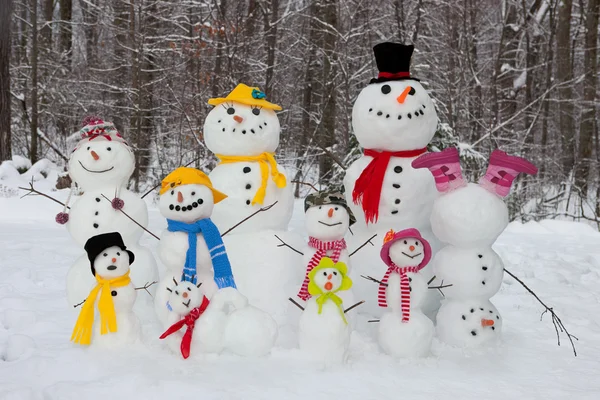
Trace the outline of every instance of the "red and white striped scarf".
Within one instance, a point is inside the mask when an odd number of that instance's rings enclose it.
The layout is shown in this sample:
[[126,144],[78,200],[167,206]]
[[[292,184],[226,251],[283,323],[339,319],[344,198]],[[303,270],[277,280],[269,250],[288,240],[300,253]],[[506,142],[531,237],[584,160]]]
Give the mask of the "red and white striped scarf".
[[308,285],[309,281],[308,274],[317,266],[328,250],[333,250],[332,256],[330,258],[336,263],[338,262],[342,250],[347,248],[346,243],[344,239],[326,242],[321,241],[311,236],[308,243],[310,247],[317,249],[317,250],[307,265],[305,277],[301,287],[297,295],[301,300],[307,301],[311,296],[308,292]]
[[398,273],[400,277],[401,306],[402,314],[402,322],[408,322],[410,318],[410,297],[411,295],[409,283],[409,279],[406,273],[415,273],[419,271],[418,267],[414,266],[403,267],[401,268],[393,264],[391,264],[386,272],[379,286],[378,295],[378,303],[380,307],[387,307],[386,290],[389,278],[392,273]]

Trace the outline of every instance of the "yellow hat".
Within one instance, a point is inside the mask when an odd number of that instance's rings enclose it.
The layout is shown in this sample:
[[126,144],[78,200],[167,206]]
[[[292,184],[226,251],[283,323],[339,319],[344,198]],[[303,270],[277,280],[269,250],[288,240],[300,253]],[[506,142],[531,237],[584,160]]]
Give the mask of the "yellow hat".
[[265,100],[265,94],[256,87],[250,87],[241,83],[224,98],[212,98],[208,100],[208,104],[216,106],[228,101],[236,102],[251,106],[259,106],[267,109],[276,110],[282,110],[281,106],[269,102]]
[[227,197],[225,194],[213,188],[212,183],[207,175],[203,172],[197,169],[188,167],[179,167],[162,180],[159,194],[161,195],[171,189],[181,185],[192,184],[197,184],[207,186],[212,191],[215,204],[221,201]]

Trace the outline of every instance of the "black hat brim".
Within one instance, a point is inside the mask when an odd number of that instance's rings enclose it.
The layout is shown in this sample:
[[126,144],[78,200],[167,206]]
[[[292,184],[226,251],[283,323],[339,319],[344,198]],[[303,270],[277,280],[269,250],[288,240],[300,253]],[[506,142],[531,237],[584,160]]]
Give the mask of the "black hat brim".
[[368,84],[381,83],[392,81],[415,80],[414,81],[420,82],[420,80],[416,78],[410,77],[403,77],[399,78],[372,78]]

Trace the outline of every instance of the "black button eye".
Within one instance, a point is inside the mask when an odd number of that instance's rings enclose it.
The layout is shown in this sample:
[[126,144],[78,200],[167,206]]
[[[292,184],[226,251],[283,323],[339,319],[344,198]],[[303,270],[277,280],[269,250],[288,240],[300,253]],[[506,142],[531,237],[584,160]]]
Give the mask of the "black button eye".
[[120,252],[115,253],[118,255],[116,256],[120,256]]
[[417,240],[415,243],[416,246],[419,246],[419,242]]
[[174,191],[171,191],[171,195],[174,195]]
[[111,151],[111,147],[107,147],[107,151]]
[[336,207],[333,209],[337,210],[340,208]]
[[384,94],[389,94],[391,92],[391,88],[390,86],[386,84],[381,87],[381,92]]
[[253,108],[252,111],[253,114],[257,116],[260,114],[260,109],[258,108]]
[[103,256],[106,257],[109,255],[106,253],[104,253]]
[[405,239],[404,244],[407,244],[407,241]]
[[235,109],[233,107],[229,107],[227,110],[227,112],[230,116],[231,115],[235,113]]
[[192,192],[191,195],[194,196],[195,194],[195,192]]
[[334,271],[333,273],[336,277],[338,275],[337,272]]
[[87,150],[90,150],[90,147],[87,147]]
[[327,276],[327,272],[323,272],[323,276]]
[[319,209],[322,209],[322,206],[319,206]]

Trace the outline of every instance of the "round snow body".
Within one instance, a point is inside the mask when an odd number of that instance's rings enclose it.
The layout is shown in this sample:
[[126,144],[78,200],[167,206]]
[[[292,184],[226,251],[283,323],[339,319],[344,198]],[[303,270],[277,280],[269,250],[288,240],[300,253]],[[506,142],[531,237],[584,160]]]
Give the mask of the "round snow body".
[[432,100],[427,92],[418,81],[408,79],[406,80],[392,81],[370,84],[361,91],[354,104],[352,112],[352,124],[354,133],[360,145],[365,148],[392,151],[412,150],[426,147],[433,137],[439,120]]
[[[70,178],[85,192],[99,189],[105,187],[121,187],[125,185],[133,173],[135,165],[135,159],[132,148],[119,141],[105,140],[98,138],[86,142],[82,142],[70,155],[68,166]],[[111,200],[114,193],[105,193]]]
[[419,311],[411,313],[409,322],[402,322],[402,315],[396,312],[384,314],[378,324],[378,339],[380,346],[384,352],[392,356],[402,358],[407,358],[426,357],[430,352],[434,331],[434,327],[433,322]]
[[453,285],[442,289],[446,299],[466,300],[472,298],[489,299],[497,293],[501,285],[504,272],[504,265],[498,254],[489,247],[472,248],[461,248],[447,245],[436,254],[432,263],[436,279],[432,285],[449,284]]
[[320,315],[318,312],[318,307],[315,298],[310,298],[306,304],[305,309],[302,313],[299,323],[299,344],[300,350],[306,353],[309,357],[326,365],[341,363],[346,361],[350,338],[350,328],[342,319],[338,308],[331,300],[324,303]]
[[437,319],[436,332],[438,337],[441,341],[453,346],[462,347],[472,347],[492,342],[499,339],[502,328],[502,319],[496,307],[489,301],[485,300],[468,300],[456,301],[446,300],[438,312]]
[[305,215],[305,230],[309,237],[313,237],[321,241],[325,242],[343,239],[347,233],[349,228],[349,215],[346,209],[338,205],[333,204],[329,205],[324,205],[314,206],[307,209]]
[[470,183],[465,187],[440,196],[435,202],[431,216],[431,225],[433,232],[442,242],[459,247],[474,247],[491,246],[508,225],[508,210],[502,199],[478,185]]
[[[410,298],[410,309],[419,311],[427,298],[429,289],[428,290],[427,280],[418,273],[406,273],[409,280]],[[386,301],[388,308],[401,314],[401,291],[400,287],[401,281],[400,275],[396,273],[391,273],[388,281],[388,285],[386,289]]]
[[251,106],[236,102],[226,102],[213,108],[206,117],[204,125],[204,137],[207,148],[212,152],[218,155],[233,156],[255,156],[265,152],[274,153],[279,144],[280,132],[280,125],[276,113],[272,110],[255,106]]
[[227,349],[240,356],[253,357],[258,357],[267,355],[271,350],[274,345],[277,338],[278,330],[275,320],[263,311],[250,305],[248,305],[242,308],[232,311],[229,316],[225,330],[225,341]]

